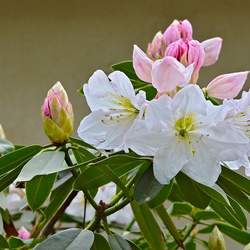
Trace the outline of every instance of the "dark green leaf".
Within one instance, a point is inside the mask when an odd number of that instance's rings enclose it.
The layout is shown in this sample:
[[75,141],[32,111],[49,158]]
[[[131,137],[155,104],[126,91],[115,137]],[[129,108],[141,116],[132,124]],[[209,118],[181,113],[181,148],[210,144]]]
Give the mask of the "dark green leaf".
[[28,181],[32,179],[34,177],[40,175],[46,175],[62,171],[69,168],[68,167],[65,163],[64,160],[65,153],[60,151],[46,151],[39,154],[34,157],[28,162],[25,165],[22,170],[17,179],[19,181]]
[[196,245],[193,239],[192,239],[186,243],[185,246],[185,250],[196,250]]
[[32,210],[35,210],[39,208],[45,201],[48,197],[52,188],[57,175],[56,173],[54,174],[39,176],[34,177],[32,180],[26,183],[26,191],[27,199],[28,203]]
[[131,204],[132,209],[134,213],[135,218],[141,230],[141,231],[150,247],[150,249],[155,250],[161,250],[165,249],[163,236],[159,226],[154,217],[147,204],[145,204],[139,205],[136,201],[132,201]]
[[230,202],[231,206],[233,209],[235,213],[235,215],[237,218],[241,223],[244,227],[246,230],[247,226],[247,219],[245,214],[238,203],[230,197],[228,197],[228,198]]
[[209,220],[218,219],[220,218],[215,212],[211,211],[202,210],[197,212],[193,215],[193,216],[196,221],[205,220]]
[[135,199],[136,199],[138,203],[142,204],[143,203],[148,202],[150,207],[155,207],[163,203],[167,198],[170,193],[172,185],[172,183],[168,185],[163,185],[161,184],[156,180],[154,176],[152,167],[149,167],[144,173],[138,180],[135,185]]
[[83,141],[83,140],[71,137],[70,140],[71,143],[75,145],[80,146],[84,148],[87,148],[96,150],[93,146]]
[[196,207],[201,208],[203,209],[207,207],[210,201],[210,197],[208,196],[200,190],[199,185],[200,184],[190,178],[184,174],[180,172],[176,177],[177,184],[178,184],[182,193],[184,197],[185,201],[189,202]]
[[238,186],[237,186],[233,183],[229,181],[225,178],[221,176],[220,176],[217,182],[220,187],[232,198],[235,200],[244,208],[250,213],[250,200],[246,194],[239,190]]
[[132,61],[128,60],[126,61],[125,61],[112,65],[112,69],[115,70],[121,71],[127,75],[130,79],[134,79],[137,80],[139,79],[136,74],[134,70]]
[[213,200],[210,204],[210,207],[221,217],[226,221],[232,225],[233,225],[241,229],[241,228],[245,226],[241,224],[239,220],[235,217],[234,213],[226,206],[214,201]]
[[91,231],[72,228],[73,229],[68,229],[55,234],[50,237],[35,247],[34,250],[60,250],[64,249],[71,250],[89,250],[91,247],[93,243],[94,239],[94,235]]
[[8,240],[8,241],[9,246],[11,249],[21,247],[25,245],[23,241],[17,237],[11,236]]
[[106,165],[110,168],[117,177],[121,177],[126,174],[133,170],[142,166],[145,164],[150,164],[150,161],[128,156],[126,155],[115,155],[100,161],[96,163],[92,164],[86,169],[82,173],[77,179],[75,183],[75,189],[80,190],[93,188],[101,186],[111,181],[110,176],[106,174],[104,169]]
[[82,164],[80,163],[86,162],[92,159],[96,158],[96,156],[91,153],[86,149],[82,147],[79,146],[77,149],[74,149],[72,150],[78,164]]
[[8,250],[9,246],[8,243],[2,235],[0,233],[0,249],[4,249],[7,248]]
[[234,171],[231,170],[225,167],[222,167],[222,171],[221,176],[222,176],[226,179],[233,183],[240,189],[249,195],[250,195],[250,180],[239,174]]
[[46,209],[44,210],[44,214],[47,220],[49,220],[58,210],[63,203],[68,197],[72,191],[73,189],[74,178],[72,177],[71,177],[64,182],[53,191],[50,198],[50,203]]
[[36,154],[40,151],[41,151],[42,147],[38,145],[34,145],[26,147],[25,147],[11,152],[1,157],[0,158],[0,176],[3,174],[5,174],[10,171],[14,169],[20,165],[21,163],[30,158]]
[[94,236],[94,242],[91,248],[91,250],[111,250],[110,246],[109,245],[104,236],[100,235],[102,234],[95,233]]
[[189,214],[191,214],[192,210],[192,206],[190,204],[182,202],[174,202],[176,203],[172,203],[171,207],[169,209],[169,213],[173,216],[179,216]]
[[240,243],[244,245],[248,244],[250,241],[250,233],[243,231],[229,225],[223,224],[217,224],[217,226],[221,232],[222,232],[231,238]]

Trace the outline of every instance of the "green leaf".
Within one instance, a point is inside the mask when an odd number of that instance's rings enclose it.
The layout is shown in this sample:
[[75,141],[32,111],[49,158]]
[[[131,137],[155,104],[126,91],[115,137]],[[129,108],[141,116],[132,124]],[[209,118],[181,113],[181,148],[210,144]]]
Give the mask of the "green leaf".
[[55,234],[50,237],[35,247],[34,250],[63,250],[61,249],[68,250],[90,250],[92,245],[94,241],[94,233],[88,230],[84,230],[73,228],[72,229],[68,229]]
[[102,234],[95,233],[94,236],[94,242],[91,248],[91,250],[111,250],[110,246],[109,245],[104,236],[100,235]]
[[208,205],[210,201],[210,197],[208,196],[200,190],[199,185],[200,184],[190,178],[184,174],[180,172],[176,177],[176,179],[178,186],[179,186],[183,196],[184,196],[185,201],[189,202],[193,205],[198,208],[205,209]]
[[34,177],[32,180],[26,183],[26,194],[28,203],[32,210],[35,210],[41,207],[42,205],[48,197],[52,188],[57,175],[55,172],[54,174],[39,176]]
[[201,211],[197,211],[193,216],[196,221],[205,220],[212,220],[216,219],[215,220],[220,218],[215,212],[210,210],[211,211],[202,210]]
[[225,178],[222,176],[220,176],[217,182],[218,184],[229,196],[235,200],[244,208],[250,213],[250,200],[246,194],[239,190],[238,186],[237,186],[233,183],[229,181]]
[[60,151],[46,151],[39,154],[34,157],[28,162],[26,164],[23,168],[17,179],[17,181],[28,181],[32,179],[34,177],[40,175],[47,175],[68,169],[68,166],[65,164],[64,159],[65,153]]
[[244,227],[246,230],[247,226],[247,219],[245,214],[238,203],[230,197],[228,197],[228,198],[230,202],[231,206],[233,209],[237,218],[241,223]]
[[248,244],[250,241],[250,233],[243,231],[229,225],[223,224],[217,224],[217,226],[221,232],[222,232],[231,238],[240,243],[244,245]]
[[196,250],[196,244],[193,239],[189,240],[185,245],[185,250]]
[[131,204],[132,209],[134,213],[135,218],[141,230],[141,231],[145,238],[151,250],[163,250],[165,249],[164,240],[161,230],[148,206],[145,204],[139,205],[136,201],[132,201]]
[[82,147],[79,146],[77,149],[74,149],[72,150],[78,164],[82,164],[80,163],[86,162],[92,159],[96,158],[96,156],[91,153],[86,149]]
[[110,245],[112,250],[132,250],[132,249],[129,243],[124,239],[120,236],[116,234],[113,234],[108,236],[109,242]]
[[13,150],[14,150],[15,147],[14,146],[11,142],[5,139],[0,139],[0,154],[5,154]]
[[2,235],[0,233],[0,249],[5,249],[5,248],[9,249],[9,244],[8,243]]
[[113,172],[117,177],[121,177],[131,171],[141,167],[146,164],[150,166],[150,161],[125,155],[116,155],[105,159],[92,164],[86,169],[82,172],[82,173],[76,180],[74,188],[78,190],[87,189],[89,189],[101,186],[111,181],[113,181],[112,180],[108,174],[104,171],[105,166],[108,166]]
[[68,197],[72,191],[73,189],[74,177],[72,177],[68,179],[60,185],[52,192],[50,198],[50,202],[46,209],[45,207],[44,214],[47,220],[49,220],[58,210],[63,203]]
[[17,237],[11,236],[8,240],[9,247],[12,249],[17,249],[15,248],[21,247],[25,245],[23,241]]
[[128,60],[127,61],[123,61],[119,63],[112,65],[112,69],[115,70],[122,71],[124,73],[131,79],[139,80],[139,79],[136,74],[134,70],[132,61]]
[[40,151],[41,151],[42,147],[38,145],[31,145],[33,146],[24,147],[17,150],[11,152],[1,157],[0,158],[0,176],[18,167],[21,163],[30,158],[36,154]]
[[221,176],[222,176],[226,179],[231,182],[241,190],[250,195],[250,180],[243,176],[225,167],[222,167],[222,171]]
[[5,174],[0,176],[0,191],[4,190],[7,187],[15,181],[21,170],[26,162],[25,160],[23,163],[19,164],[19,166],[14,169],[15,170],[10,171]]
[[147,202],[148,202],[150,207],[152,208],[162,204],[167,198],[171,191],[172,185],[172,183],[168,185],[163,185],[158,182],[155,178],[154,176],[152,167],[149,167],[144,173],[138,180],[135,185],[135,197],[136,201],[140,204]]
[[210,204],[210,207],[221,217],[226,221],[232,225],[236,226],[236,227],[241,229],[244,225],[243,226],[237,218],[236,218],[234,214],[230,208],[217,202],[212,201]]
[[169,213],[173,216],[179,216],[189,214],[191,214],[192,210],[192,206],[190,204],[183,202],[174,202],[176,203],[172,203],[171,206],[168,211],[169,211]]
[[135,92],[139,92],[141,90],[145,92],[146,94],[147,101],[148,100],[153,100],[151,99],[155,98],[156,94],[157,94],[157,90],[154,88],[152,84],[143,82],[139,80],[134,80],[130,79],[133,85],[135,90],[137,91]]
[[70,140],[70,142],[74,145],[80,146],[84,148],[87,148],[96,150],[96,148],[95,148],[91,145],[83,141],[83,140],[71,137]]

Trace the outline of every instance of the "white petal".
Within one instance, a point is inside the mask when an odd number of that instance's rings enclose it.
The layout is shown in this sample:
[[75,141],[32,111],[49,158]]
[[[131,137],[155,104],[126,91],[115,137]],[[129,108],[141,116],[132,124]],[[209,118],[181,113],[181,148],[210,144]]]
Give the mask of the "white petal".
[[187,162],[189,156],[185,143],[179,142],[181,143],[176,143],[176,139],[173,137],[166,139],[166,146],[161,148],[156,154],[153,161],[153,165],[154,175],[157,180],[162,184],[168,184],[172,178],[176,176],[177,174],[183,167]]
[[[132,125],[134,120],[130,118],[126,119],[126,118],[120,119],[122,120],[112,121],[110,117],[114,114],[111,112],[105,112],[100,110],[93,112],[82,120],[78,129],[78,136],[88,143],[100,149],[109,149],[120,150],[123,148],[125,135]],[[107,120],[110,120],[110,122],[106,123]],[[115,115],[119,115],[119,113],[115,113]]]
[[175,110],[182,115],[193,113],[206,114],[207,104],[207,102],[201,89],[196,85],[192,85],[190,84],[179,91],[175,96],[173,100],[173,106],[174,110]]
[[104,72],[100,70],[97,70],[90,78],[88,82],[88,84],[84,84],[83,88],[84,92],[88,105],[92,111],[98,110],[101,109],[108,109],[112,107],[112,103],[109,103],[112,101],[112,97],[115,93],[110,82],[108,78]]
[[139,155],[142,155],[153,156],[160,147],[165,144],[164,136],[163,134],[153,130],[149,129],[148,128],[145,122],[146,121],[137,121],[132,128],[131,128],[126,137],[126,146],[131,149]]
[[159,98],[160,99],[155,99],[149,102],[146,109],[145,114],[145,119],[148,127],[151,128],[161,128],[165,125],[166,126],[169,122],[173,120],[173,117],[170,109],[171,99],[169,96],[164,95]]
[[116,92],[118,94],[121,96],[126,97],[130,99],[135,97],[135,92],[132,84],[129,79],[124,73],[119,71],[116,71],[109,74],[109,78],[111,81],[112,86],[113,88]]
[[212,145],[207,145],[202,141],[200,141],[196,146],[192,144],[194,150],[194,154],[191,160],[187,163],[185,165],[182,171],[190,177],[196,181],[208,186],[213,186],[218,178],[219,175],[221,171],[221,168],[219,162],[215,156],[213,152],[210,151],[211,147],[210,146]]

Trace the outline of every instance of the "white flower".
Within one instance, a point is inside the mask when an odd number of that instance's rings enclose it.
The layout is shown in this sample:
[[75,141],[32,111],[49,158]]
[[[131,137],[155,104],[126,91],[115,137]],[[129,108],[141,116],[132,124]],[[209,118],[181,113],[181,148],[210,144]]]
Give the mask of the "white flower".
[[[128,205],[123,208],[115,213],[111,215],[107,218],[109,222],[116,222],[116,223],[124,225],[129,223],[133,218],[133,214],[130,205]],[[110,202],[112,198],[116,193],[116,185],[113,183],[109,183],[105,185],[101,187],[100,187],[95,197],[95,200],[98,204],[101,200],[106,203],[106,204]],[[81,217],[83,217],[84,209],[84,196],[82,192],[79,192],[70,205],[66,210],[66,213],[72,216]],[[93,207],[88,203],[87,205],[86,212],[86,221],[87,221],[91,220],[94,216],[95,215],[95,211]]]
[[117,150],[126,149],[126,135],[138,118],[140,118],[143,114],[145,102],[145,93],[141,91],[136,95],[131,82],[124,73],[117,71],[113,72],[107,77],[103,71],[97,70],[90,78],[87,84],[84,85],[84,93],[88,104],[92,112],[82,120],[78,129],[78,136],[84,140],[99,149],[113,149]]
[[163,96],[160,99],[152,101],[147,108],[145,122],[141,122],[137,124],[137,128],[131,132],[128,138],[128,146],[133,150],[139,154],[154,156],[153,163],[154,174],[156,178],[160,183],[165,184],[169,182],[180,170],[195,180],[206,185],[211,186],[216,182],[221,170],[220,161],[237,159],[242,152],[244,152],[248,141],[242,132],[231,127],[227,127],[227,123],[223,122],[226,114],[223,106],[215,106],[206,100],[200,88],[194,85],[190,85],[185,87],[176,94],[173,99]]
[[249,160],[250,152],[250,92],[243,92],[241,98],[237,100],[225,100],[223,104],[229,111],[227,115],[225,120],[229,123],[229,125],[234,127],[234,128],[244,132],[244,133],[249,140],[248,146],[248,150],[246,154],[242,154],[240,158],[235,161],[227,161],[226,164],[230,169],[236,170],[240,168],[241,166],[245,167],[245,171],[246,175],[250,176],[250,164]]

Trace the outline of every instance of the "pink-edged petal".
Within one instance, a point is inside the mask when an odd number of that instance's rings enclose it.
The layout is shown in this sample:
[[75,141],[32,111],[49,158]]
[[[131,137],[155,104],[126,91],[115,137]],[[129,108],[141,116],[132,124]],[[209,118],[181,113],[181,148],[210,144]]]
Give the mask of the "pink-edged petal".
[[136,73],[138,77],[142,80],[146,82],[152,82],[151,73],[152,69],[152,65],[153,61],[136,45],[134,45],[133,56],[133,66]]
[[217,77],[209,83],[206,89],[208,95],[219,99],[231,99],[237,96],[242,89],[246,81],[249,71],[243,71],[245,72],[241,72],[226,74],[221,75]]
[[206,40],[202,42],[202,45],[205,51],[205,58],[203,66],[209,66],[213,64],[217,61],[221,50],[222,44],[222,38],[218,37],[214,37],[216,38],[213,38]]
[[159,60],[158,60],[153,64],[152,73],[152,83],[159,93],[169,92],[176,89],[176,87],[185,83],[186,81],[186,68],[179,62],[174,58],[168,56],[163,59]]

